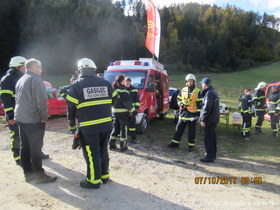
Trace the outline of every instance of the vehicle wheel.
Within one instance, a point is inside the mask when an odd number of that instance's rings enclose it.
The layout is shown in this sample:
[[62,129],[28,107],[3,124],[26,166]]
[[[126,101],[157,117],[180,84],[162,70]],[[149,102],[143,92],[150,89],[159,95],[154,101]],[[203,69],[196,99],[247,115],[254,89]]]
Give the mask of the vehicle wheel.
[[148,118],[149,117],[145,114],[144,114],[142,119],[139,125],[136,125],[136,132],[139,134],[143,134],[147,131],[149,123]]

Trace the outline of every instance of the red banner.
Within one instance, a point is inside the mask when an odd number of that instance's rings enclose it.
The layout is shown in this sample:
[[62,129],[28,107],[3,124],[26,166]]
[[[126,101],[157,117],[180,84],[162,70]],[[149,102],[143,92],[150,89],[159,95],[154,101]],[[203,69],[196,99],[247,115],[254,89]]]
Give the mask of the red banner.
[[157,27],[158,25],[157,21],[161,21],[157,19],[157,12],[156,8],[151,0],[147,0],[147,27],[148,25],[146,40],[146,46],[150,52],[154,55],[155,53],[158,58],[158,52],[156,52],[159,47],[155,46],[158,44],[157,41],[157,37],[161,36],[160,35],[160,28]]

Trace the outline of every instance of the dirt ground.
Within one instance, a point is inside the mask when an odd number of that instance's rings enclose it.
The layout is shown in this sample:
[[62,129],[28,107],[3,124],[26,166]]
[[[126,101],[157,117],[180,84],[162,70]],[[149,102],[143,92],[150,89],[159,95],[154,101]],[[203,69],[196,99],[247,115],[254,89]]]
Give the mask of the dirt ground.
[[[65,117],[58,117],[48,120],[43,151],[49,154],[51,158],[42,162],[48,174],[59,176],[57,181],[50,184],[29,184],[25,182],[21,168],[15,165],[9,146],[9,130],[1,124],[0,133],[0,156],[1,160],[0,187],[0,209],[59,209],[123,209],[128,210],[145,209],[280,209],[280,157],[275,157],[271,160],[266,158],[259,160],[255,160],[249,157],[234,157],[221,152],[214,164],[205,164],[198,162],[205,152],[202,142],[202,134],[197,134],[199,143],[195,151],[191,153],[187,153],[184,147],[174,150],[166,148],[166,144],[161,143],[157,144],[153,143],[157,138],[162,138],[161,131],[152,126],[147,134],[138,136],[139,144],[131,145],[128,152],[122,153],[109,151],[110,160],[111,181],[97,190],[80,188],[79,183],[85,176],[86,165],[81,150],[72,150],[72,135],[66,133],[67,123]],[[209,177],[237,177],[236,184],[221,184],[209,184]],[[262,177],[263,184],[241,184],[241,177]],[[195,177],[203,177],[202,184],[195,184]],[[169,129],[174,131],[174,126]],[[168,140],[171,137],[164,137]]]

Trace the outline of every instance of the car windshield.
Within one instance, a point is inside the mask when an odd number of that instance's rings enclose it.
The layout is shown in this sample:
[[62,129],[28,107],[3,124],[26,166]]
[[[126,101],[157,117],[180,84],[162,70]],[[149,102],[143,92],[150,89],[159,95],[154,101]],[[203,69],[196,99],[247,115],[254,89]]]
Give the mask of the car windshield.
[[124,74],[126,78],[127,77],[130,77],[132,82],[131,81],[132,85],[133,86],[137,89],[143,89],[144,87],[145,80],[147,72],[141,71],[106,71],[104,75],[104,79],[105,79],[111,83],[112,84],[115,80],[117,75],[118,76],[120,74]]

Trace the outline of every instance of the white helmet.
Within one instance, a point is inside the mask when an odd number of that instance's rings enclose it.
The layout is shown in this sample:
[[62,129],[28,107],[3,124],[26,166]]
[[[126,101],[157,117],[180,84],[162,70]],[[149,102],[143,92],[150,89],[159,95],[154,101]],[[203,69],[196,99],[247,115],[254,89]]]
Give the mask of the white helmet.
[[95,70],[97,68],[94,62],[90,59],[86,58],[83,58],[79,60],[77,64],[78,68],[78,70],[80,70],[84,68],[93,68]]
[[257,88],[254,89],[256,90],[261,89],[266,87],[267,85],[268,84],[264,82],[260,82],[257,87]]
[[9,67],[18,67],[24,65],[27,60],[27,59],[21,56],[14,56],[16,57],[12,57],[9,64]]
[[187,76],[186,74],[185,81],[192,80],[196,81],[196,77],[192,74],[188,74]]
[[220,110],[227,110],[227,108],[226,104],[220,102],[219,107],[220,105]]

